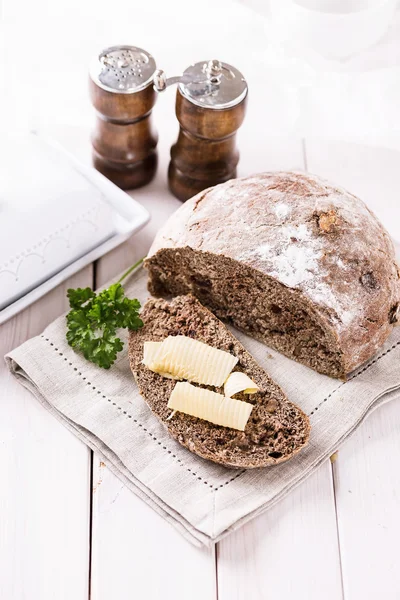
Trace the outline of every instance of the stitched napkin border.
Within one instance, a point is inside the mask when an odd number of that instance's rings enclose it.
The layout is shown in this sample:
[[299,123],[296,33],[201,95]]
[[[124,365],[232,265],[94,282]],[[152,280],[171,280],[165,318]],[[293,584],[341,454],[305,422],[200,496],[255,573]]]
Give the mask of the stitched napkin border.
[[[231,329],[259,363],[282,387],[290,399],[299,405],[310,417],[312,428],[309,445],[288,462],[270,468],[243,470],[229,469],[197,457],[171,438],[140,396],[130,371],[126,348],[108,372],[86,361],[69,347],[65,339],[65,317],[60,317],[46,329],[43,334],[26,342],[6,357],[8,367],[23,385],[29,389],[46,408],[98,454],[101,458],[122,481],[193,543],[210,545],[275,504],[326,460],[370,412],[399,393],[400,381],[400,328],[395,329],[388,341],[376,356],[350,376],[346,383],[319,374],[284,357],[242,333]],[[141,270],[128,281],[127,293],[143,302],[147,297],[145,273]]]

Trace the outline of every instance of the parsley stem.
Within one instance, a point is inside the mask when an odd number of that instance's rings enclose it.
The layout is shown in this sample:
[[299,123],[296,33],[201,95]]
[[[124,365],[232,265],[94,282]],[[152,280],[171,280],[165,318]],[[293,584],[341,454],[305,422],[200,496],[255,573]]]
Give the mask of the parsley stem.
[[144,258],[142,258],[127,270],[121,277],[117,282],[118,283],[120,283],[133,271],[143,262]]

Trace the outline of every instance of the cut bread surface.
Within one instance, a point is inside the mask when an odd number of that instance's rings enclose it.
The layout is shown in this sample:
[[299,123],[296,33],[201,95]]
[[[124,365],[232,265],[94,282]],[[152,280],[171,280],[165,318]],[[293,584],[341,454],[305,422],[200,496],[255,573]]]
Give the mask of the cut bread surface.
[[[191,451],[206,459],[231,467],[242,468],[253,468],[276,464],[289,459],[308,442],[310,427],[308,417],[296,406],[288,400],[282,391],[261,368],[240,343],[216,317],[191,295],[175,297],[172,301],[150,299],[145,304],[141,315],[144,325],[142,329],[130,332],[129,345],[130,364],[141,394],[153,412],[164,424],[171,436]],[[240,393],[235,397],[250,403],[254,406],[244,432],[212,424],[204,420],[177,412],[169,421],[171,411],[167,405],[176,382],[151,371],[142,363],[145,341],[161,341],[171,335],[185,335],[230,353],[239,359],[234,371],[241,371],[247,374],[260,389],[252,395]],[[223,388],[201,386],[222,394]]]
[[193,294],[218,317],[233,324],[239,329],[255,337],[289,357],[303,363],[317,371],[338,378],[345,378],[347,369],[342,351],[329,323],[319,315],[312,304],[300,291],[292,289],[246,265],[222,256],[214,256],[209,253],[186,248],[177,250],[172,248],[161,250],[147,262],[149,273],[149,291],[155,296]]

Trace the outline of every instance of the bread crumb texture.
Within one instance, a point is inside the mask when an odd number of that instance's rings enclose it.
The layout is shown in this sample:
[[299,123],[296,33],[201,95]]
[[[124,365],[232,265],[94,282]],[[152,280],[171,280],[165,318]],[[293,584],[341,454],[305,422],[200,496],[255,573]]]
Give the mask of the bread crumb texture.
[[[141,315],[145,325],[140,330],[130,332],[129,345],[130,364],[141,394],[153,412],[162,422],[172,437],[191,451],[202,457],[230,467],[251,468],[276,464],[287,460],[297,453],[308,441],[310,429],[308,417],[295,405],[288,400],[281,389],[256,362],[240,343],[217,318],[192,296],[180,296],[171,301],[150,299],[145,305]],[[168,403],[176,382],[155,373],[142,364],[144,342],[149,341],[162,341],[166,336],[186,335],[229,353],[239,359],[234,369],[245,373],[259,386],[259,391],[252,395],[237,393],[236,399],[251,403],[253,407],[244,431],[223,427],[192,416],[177,412],[171,419]],[[223,395],[223,387],[200,386]]]

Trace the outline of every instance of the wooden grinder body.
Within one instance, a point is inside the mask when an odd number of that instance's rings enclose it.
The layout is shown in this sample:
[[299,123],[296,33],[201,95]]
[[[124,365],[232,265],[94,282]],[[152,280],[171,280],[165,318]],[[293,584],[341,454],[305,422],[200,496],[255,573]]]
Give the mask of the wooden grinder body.
[[239,153],[236,147],[236,132],[244,120],[247,97],[233,107],[218,109],[200,107],[184,97],[178,87],[176,99],[176,115],[180,125],[180,129],[177,142],[171,147],[171,160],[168,173],[169,188],[178,199],[184,201],[201,191],[207,188],[236,177],[239,158]]
[[144,185],[151,181],[156,172],[157,164],[157,154],[156,149],[158,138],[152,122],[151,112],[155,103],[156,95],[152,85],[133,93],[115,93],[104,89],[89,79],[90,94],[93,105],[97,112],[95,129],[92,137],[93,155],[93,161],[95,168],[122,189],[133,189]]

